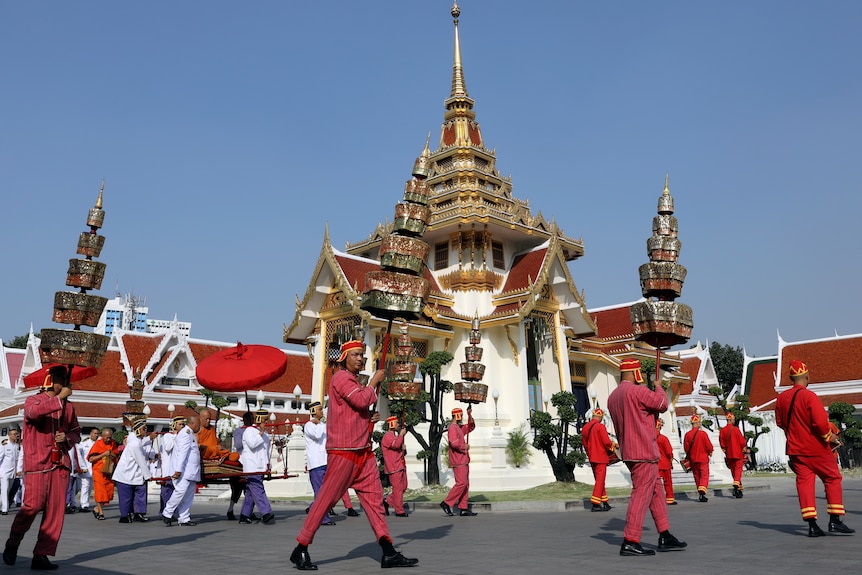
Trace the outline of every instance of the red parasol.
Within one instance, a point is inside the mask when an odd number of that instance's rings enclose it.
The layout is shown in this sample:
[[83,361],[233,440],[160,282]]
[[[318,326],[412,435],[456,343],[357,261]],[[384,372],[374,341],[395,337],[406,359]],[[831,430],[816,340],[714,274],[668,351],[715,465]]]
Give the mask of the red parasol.
[[236,346],[218,352],[204,359],[197,365],[196,376],[199,383],[208,389],[219,392],[230,392],[245,391],[261,387],[275,380],[285,372],[287,364],[286,354],[277,348],[265,345],[245,345],[238,341]]
[[[29,374],[23,378],[25,388],[34,388],[41,387],[51,368],[62,365],[66,367],[65,365],[56,363],[48,363],[41,368]],[[84,367],[73,365],[70,378],[71,382],[77,382],[97,375],[98,371],[95,367]]]

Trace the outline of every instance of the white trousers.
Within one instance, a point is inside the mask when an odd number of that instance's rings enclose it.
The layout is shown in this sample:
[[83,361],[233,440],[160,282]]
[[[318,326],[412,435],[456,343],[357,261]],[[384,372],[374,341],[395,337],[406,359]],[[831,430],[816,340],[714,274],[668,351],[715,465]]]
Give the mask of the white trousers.
[[166,505],[162,515],[166,518],[171,518],[176,511],[180,523],[187,523],[190,519],[190,509],[192,505],[197,482],[180,479],[173,481],[174,487],[174,491]]
[[9,477],[0,477],[0,509],[3,513],[7,513],[9,505],[8,497],[9,489],[14,479]]
[[80,491],[80,508],[89,508],[90,495],[93,485],[93,480],[91,475],[88,474],[79,476],[81,484]]

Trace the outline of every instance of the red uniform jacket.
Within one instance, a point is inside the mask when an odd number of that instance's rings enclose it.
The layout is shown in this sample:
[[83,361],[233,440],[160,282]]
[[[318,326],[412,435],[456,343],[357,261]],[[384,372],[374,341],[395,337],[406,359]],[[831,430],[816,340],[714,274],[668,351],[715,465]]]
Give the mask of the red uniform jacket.
[[655,435],[656,415],[665,412],[668,407],[668,398],[666,393],[659,385],[654,392],[644,385],[636,385],[624,379],[610,395],[608,399],[608,407],[621,451],[623,461],[641,461],[658,462],[659,454]]
[[[786,454],[791,455],[818,455],[830,452],[829,440],[831,435],[827,413],[816,395],[808,389],[801,386],[795,386],[779,395],[776,406],[776,421],[778,426],[785,431],[787,442]],[[789,419],[788,413],[793,396],[799,393],[793,405],[793,411]]]
[[393,431],[387,431],[384,435],[381,441],[382,450],[384,462],[384,473],[391,474],[406,468],[403,448],[404,444],[404,436]]
[[449,463],[449,467],[453,468],[459,466],[468,465],[470,461],[468,447],[465,436],[475,429],[475,422],[468,414],[468,424],[460,425],[453,420],[448,429],[448,439],[449,449],[448,453]]
[[707,434],[701,427],[687,432],[684,438],[684,448],[691,462],[700,463],[708,463],[713,450],[712,443]]
[[656,439],[660,455],[659,462],[659,470],[672,470],[673,450],[672,445],[667,437],[657,430],[656,433]]
[[591,419],[582,429],[581,433],[585,450],[591,463],[609,463],[609,452],[612,448],[612,444],[605,425],[599,420],[595,419]]
[[[80,441],[80,429],[73,405],[69,401],[64,402],[41,391],[27,398],[24,403],[24,420],[22,437],[23,473],[47,471],[59,465],[71,470],[72,466],[69,451],[76,444]],[[54,435],[58,430],[66,433],[66,441],[60,445],[61,459],[59,463],[52,463],[52,452],[55,442]]]
[[728,424],[720,430],[719,438],[720,446],[728,459],[744,459],[744,452],[747,442],[742,432],[737,426]]
[[377,396],[372,386],[361,387],[356,376],[346,369],[341,369],[331,379],[327,423],[327,433],[326,450],[343,450],[360,451],[370,448],[369,424],[371,417],[369,407],[377,402]]

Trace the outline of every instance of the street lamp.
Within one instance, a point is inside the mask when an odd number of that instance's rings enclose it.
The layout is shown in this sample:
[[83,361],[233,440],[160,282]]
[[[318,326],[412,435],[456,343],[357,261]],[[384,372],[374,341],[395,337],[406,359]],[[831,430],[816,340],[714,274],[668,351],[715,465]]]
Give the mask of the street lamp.
[[494,402],[495,408],[495,419],[494,426],[499,428],[498,409],[498,402],[500,395],[499,390],[495,388],[492,392],[492,397]]
[[259,390],[256,395],[257,407],[258,409],[261,408],[265,399],[265,395],[263,391],[264,390]]
[[591,399],[594,405],[594,408],[598,408],[597,395],[597,391],[596,389],[591,387],[589,393]]
[[543,399],[544,409],[547,413],[548,405],[550,399],[549,395],[547,393],[543,395]]
[[298,384],[294,386],[293,392],[295,400],[296,418],[296,424],[299,425],[298,411],[299,413],[300,402],[302,391],[301,387]]
[[142,412],[145,416],[149,416],[151,412],[149,405],[145,405],[142,411]]

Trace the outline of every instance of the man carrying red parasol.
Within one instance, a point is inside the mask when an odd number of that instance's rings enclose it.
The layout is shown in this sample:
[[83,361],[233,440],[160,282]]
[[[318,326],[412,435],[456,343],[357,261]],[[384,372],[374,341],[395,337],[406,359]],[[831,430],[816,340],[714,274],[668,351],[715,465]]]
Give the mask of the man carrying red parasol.
[[385,370],[377,370],[366,385],[359,384],[357,375],[365,365],[365,344],[355,340],[343,343],[338,361],[342,367],[332,378],[330,389],[327,434],[327,470],[322,486],[297,538],[298,544],[289,558],[299,570],[317,570],[317,565],[311,562],[308,548],[325,515],[348,488],[353,488],[357,494],[377,540],[383,551],[381,568],[414,566],[419,560],[407,558],[395,550],[384,518],[382,486],[368,431],[369,425],[378,414],[372,415],[368,407],[377,403],[377,391],[385,376]]

